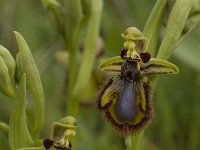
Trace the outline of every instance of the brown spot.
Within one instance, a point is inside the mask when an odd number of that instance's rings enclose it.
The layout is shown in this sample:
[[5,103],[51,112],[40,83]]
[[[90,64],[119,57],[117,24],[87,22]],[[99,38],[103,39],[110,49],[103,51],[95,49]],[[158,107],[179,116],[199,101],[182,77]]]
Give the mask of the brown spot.
[[121,56],[122,59],[126,54],[128,50],[126,49],[122,49],[121,52],[120,56]]
[[47,149],[51,148],[51,147],[53,144],[55,142],[49,139],[44,139],[43,142],[43,146]]
[[150,53],[146,52],[144,53],[140,53],[140,57],[141,57],[143,63],[147,63],[151,58],[151,57]]

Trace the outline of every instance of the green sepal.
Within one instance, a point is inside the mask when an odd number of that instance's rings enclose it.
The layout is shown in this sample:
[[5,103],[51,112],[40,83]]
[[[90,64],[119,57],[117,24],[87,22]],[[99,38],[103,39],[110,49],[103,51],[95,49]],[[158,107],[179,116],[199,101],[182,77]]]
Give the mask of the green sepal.
[[141,66],[141,74],[144,75],[149,75],[164,74],[175,74],[179,72],[179,70],[177,66],[165,60],[160,59],[156,58],[152,58],[146,63],[142,63]]
[[20,69],[16,72],[20,74],[16,75],[19,77],[22,75],[19,75],[25,73],[27,78],[27,88],[30,93],[31,98],[33,105],[32,105],[35,117],[35,122],[32,126],[33,130],[31,130],[31,134],[34,140],[36,140],[43,125],[44,117],[45,106],[44,95],[42,86],[40,78],[39,72],[35,63],[34,59],[28,46],[26,42],[22,36],[17,32],[14,32],[17,40],[17,42],[19,49],[19,53],[17,56],[17,69]]
[[105,60],[100,64],[98,68],[103,71],[107,71],[115,73],[116,72],[121,72],[121,67],[124,61],[122,60],[120,56],[115,56],[117,57],[113,57]]
[[15,97],[16,91],[15,87],[12,83],[9,76],[9,71],[7,66],[4,61],[2,57],[0,55],[0,90],[6,95],[10,97]]
[[9,133],[9,142],[12,150],[18,149],[19,148],[32,146],[34,143],[30,134],[28,128],[26,120],[26,75],[23,75],[22,79],[21,80],[17,89],[17,102],[13,112],[11,113],[9,125],[10,128]]

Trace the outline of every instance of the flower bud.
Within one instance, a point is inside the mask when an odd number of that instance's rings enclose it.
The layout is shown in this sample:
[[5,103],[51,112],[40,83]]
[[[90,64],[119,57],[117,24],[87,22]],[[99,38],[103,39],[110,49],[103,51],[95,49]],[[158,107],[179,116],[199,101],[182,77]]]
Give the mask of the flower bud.
[[6,95],[10,97],[15,97],[16,92],[14,76],[15,74],[15,62],[12,56],[8,50],[2,46],[0,44],[0,90]]
[[64,26],[64,14],[62,9],[63,9],[60,4],[61,3],[59,3],[55,0],[42,0],[42,2],[44,6],[48,13],[51,20],[51,21],[55,27],[58,32],[62,35],[64,36],[65,31]]

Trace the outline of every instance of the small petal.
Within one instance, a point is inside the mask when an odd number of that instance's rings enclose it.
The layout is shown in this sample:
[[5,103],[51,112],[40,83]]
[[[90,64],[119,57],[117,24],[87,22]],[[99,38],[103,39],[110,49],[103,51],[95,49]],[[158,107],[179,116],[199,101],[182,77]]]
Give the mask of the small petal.
[[148,75],[163,74],[175,74],[179,72],[179,70],[177,66],[165,60],[160,59],[156,58],[152,58],[146,63],[141,64],[141,74],[144,75]]
[[121,72],[121,67],[124,61],[122,60],[120,56],[115,56],[117,57],[114,57],[107,59],[104,61],[99,65],[99,69],[103,71],[107,71],[115,73],[117,72]]

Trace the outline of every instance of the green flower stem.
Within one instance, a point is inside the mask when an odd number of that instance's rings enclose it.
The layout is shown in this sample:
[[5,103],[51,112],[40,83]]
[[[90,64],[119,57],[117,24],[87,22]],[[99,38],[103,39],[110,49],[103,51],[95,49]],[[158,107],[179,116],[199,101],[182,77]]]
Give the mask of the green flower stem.
[[139,150],[140,149],[141,141],[143,135],[143,131],[141,132],[139,132],[132,136],[128,136],[125,140],[126,148],[126,150]]
[[3,131],[7,136],[9,131],[9,126],[5,123],[0,121],[0,130]]
[[65,36],[64,38],[66,46],[66,49],[69,50],[69,69],[68,77],[67,93],[68,97],[67,104],[67,108],[69,104],[68,103],[70,101],[71,93],[72,90],[76,81],[77,71],[77,61],[78,47],[79,33],[82,16],[81,9],[81,2],[78,0],[68,0],[64,2],[65,12],[65,21],[66,19],[65,26]]
[[85,41],[85,48],[84,53],[82,59],[80,68],[78,72],[78,76],[73,89],[71,92],[72,92],[68,106],[68,111],[69,115],[76,116],[77,116],[78,108],[79,104],[79,100],[81,93],[88,83],[91,75],[92,69],[94,63],[96,52],[96,44],[98,36],[100,23],[101,15],[102,10],[103,2],[102,0],[94,0],[92,1],[91,2],[91,15],[88,25]]
[[145,37],[147,38],[147,42],[148,52],[150,52],[151,56],[153,56],[154,57],[156,52],[157,40],[159,35],[160,23],[162,19],[163,14],[165,6],[166,6],[167,0],[158,0],[155,5],[152,11],[151,12],[150,16],[149,16],[144,28],[143,32]]

